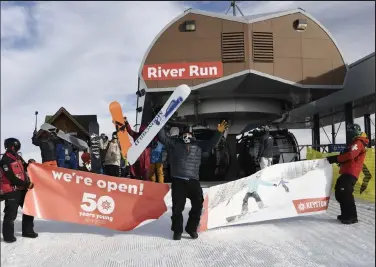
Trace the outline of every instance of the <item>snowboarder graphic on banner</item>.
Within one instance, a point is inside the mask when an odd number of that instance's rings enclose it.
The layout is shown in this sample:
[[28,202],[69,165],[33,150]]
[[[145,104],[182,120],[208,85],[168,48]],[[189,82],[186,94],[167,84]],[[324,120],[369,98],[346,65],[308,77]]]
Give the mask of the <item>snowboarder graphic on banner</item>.
[[248,183],[248,190],[243,199],[242,208],[242,215],[248,213],[248,201],[250,197],[254,198],[260,210],[264,208],[266,208],[266,206],[263,202],[258,193],[258,189],[259,185],[270,186],[278,187],[277,186],[277,184],[275,184],[261,180],[261,173],[259,173],[255,175],[257,176],[251,178]]
[[281,179],[278,185],[279,187],[281,185],[285,190],[288,194],[289,190],[289,189],[286,184],[290,183],[286,181],[285,182],[284,178],[281,178]]

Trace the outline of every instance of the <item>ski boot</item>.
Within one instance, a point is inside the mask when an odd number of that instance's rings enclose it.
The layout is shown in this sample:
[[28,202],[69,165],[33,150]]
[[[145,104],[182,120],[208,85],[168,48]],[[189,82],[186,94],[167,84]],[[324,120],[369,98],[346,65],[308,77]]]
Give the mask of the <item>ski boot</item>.
[[34,232],[30,232],[26,233],[22,233],[22,237],[29,238],[36,238],[38,237],[38,233]]
[[186,233],[188,233],[192,239],[197,239],[198,237],[198,235],[197,231],[188,231],[186,227],[185,229]]
[[354,218],[346,219],[342,219],[341,222],[343,224],[351,224],[358,223],[358,219],[356,217]]
[[173,240],[181,240],[182,234],[183,233],[178,232],[174,232],[173,235]]
[[4,239],[4,242],[9,243],[13,243],[17,241],[17,238],[15,237],[13,237],[9,239]]

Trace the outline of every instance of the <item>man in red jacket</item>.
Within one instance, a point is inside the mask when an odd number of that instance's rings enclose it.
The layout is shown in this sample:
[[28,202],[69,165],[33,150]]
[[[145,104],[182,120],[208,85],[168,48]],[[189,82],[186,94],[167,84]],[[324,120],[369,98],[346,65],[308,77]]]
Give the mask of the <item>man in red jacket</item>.
[[357,213],[354,196],[353,195],[354,187],[361,172],[366,155],[366,148],[369,141],[365,133],[362,133],[360,126],[356,124],[350,124],[346,130],[348,135],[352,136],[352,141],[348,148],[339,155],[327,157],[329,163],[338,163],[340,166],[340,176],[337,180],[335,187],[335,199],[340,203],[341,214],[336,218],[344,224],[352,224],[358,222]]

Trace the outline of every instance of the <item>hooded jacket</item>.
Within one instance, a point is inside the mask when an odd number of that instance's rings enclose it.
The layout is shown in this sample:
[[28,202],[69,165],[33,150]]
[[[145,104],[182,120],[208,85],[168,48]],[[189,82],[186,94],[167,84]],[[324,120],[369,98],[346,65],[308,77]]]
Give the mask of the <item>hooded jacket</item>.
[[369,141],[365,133],[363,133],[359,136],[354,138],[351,143],[345,151],[344,153],[337,156],[337,160],[340,165],[339,174],[346,174],[351,175],[358,178],[362,170],[364,161],[366,156],[366,148],[369,142]]
[[36,131],[35,131],[32,137],[32,144],[33,144],[40,147],[42,162],[42,163],[50,161],[53,161],[57,160],[56,147],[60,140],[57,136],[55,136],[52,134],[45,133],[44,135],[46,136],[42,137],[42,136],[39,137]]
[[105,156],[103,165],[111,165],[120,166],[121,158],[121,153],[119,144],[117,139],[114,139],[109,142],[107,151]]

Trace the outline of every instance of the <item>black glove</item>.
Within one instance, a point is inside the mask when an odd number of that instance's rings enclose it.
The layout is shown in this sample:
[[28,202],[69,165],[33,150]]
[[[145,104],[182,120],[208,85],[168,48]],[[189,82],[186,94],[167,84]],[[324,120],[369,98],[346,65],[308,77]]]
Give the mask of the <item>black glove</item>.
[[334,156],[330,156],[326,158],[330,164],[337,163],[338,163],[338,160],[336,155]]

